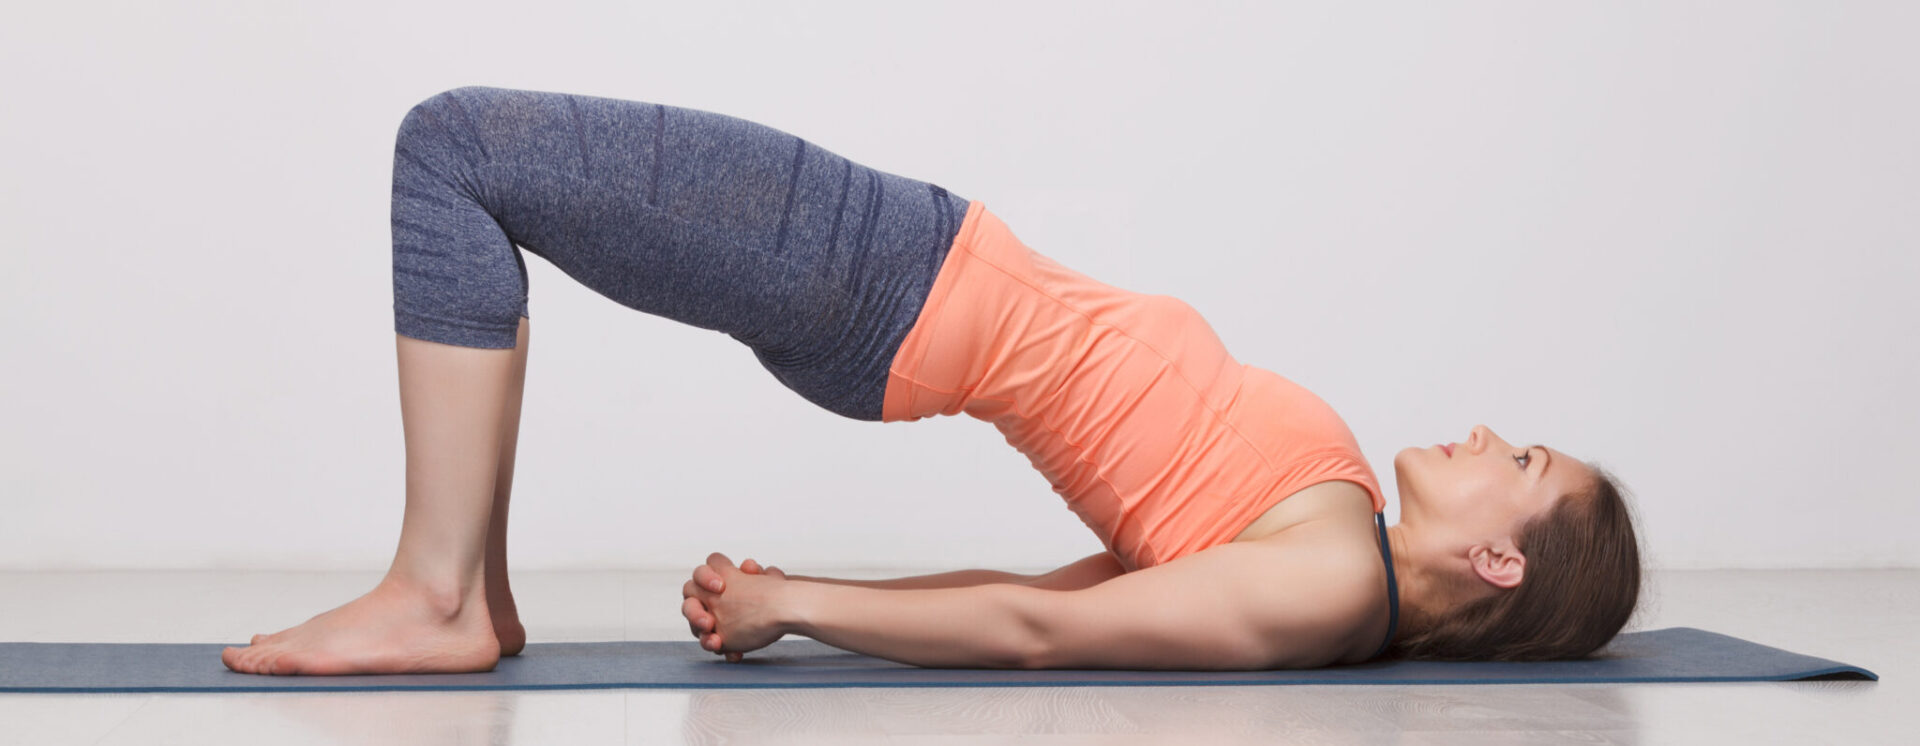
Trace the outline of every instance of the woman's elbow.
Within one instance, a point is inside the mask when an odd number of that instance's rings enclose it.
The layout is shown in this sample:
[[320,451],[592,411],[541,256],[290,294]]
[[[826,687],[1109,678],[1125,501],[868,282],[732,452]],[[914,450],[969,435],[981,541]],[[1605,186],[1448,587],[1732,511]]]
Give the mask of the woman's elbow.
[[1031,636],[1014,646],[1010,658],[1012,668],[1024,670],[1040,670],[1061,667],[1054,648],[1046,644],[1043,639],[1036,636]]
[[998,644],[993,646],[998,654],[997,666],[1026,670],[1046,669],[1060,666],[1059,655],[1067,641],[1061,639],[1062,596],[1072,592],[1050,590],[1025,586],[1007,586],[1003,597],[1006,625],[998,631]]

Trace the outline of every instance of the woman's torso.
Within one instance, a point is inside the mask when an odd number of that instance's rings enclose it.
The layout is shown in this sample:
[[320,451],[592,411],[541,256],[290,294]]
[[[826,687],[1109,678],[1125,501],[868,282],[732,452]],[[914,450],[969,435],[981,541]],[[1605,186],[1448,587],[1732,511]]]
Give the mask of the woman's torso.
[[977,199],[970,206],[913,327],[900,345],[890,368],[882,420],[899,421],[962,412],[995,425],[1129,570],[1152,566],[1222,543],[1270,532],[1298,519],[1305,508],[1290,497],[1334,480],[1365,490],[1375,511],[1384,509],[1384,495],[1344,421],[1319,396],[1276,373],[1236,361],[1199,312],[1175,297],[1131,292],[1094,280],[1028,248]]

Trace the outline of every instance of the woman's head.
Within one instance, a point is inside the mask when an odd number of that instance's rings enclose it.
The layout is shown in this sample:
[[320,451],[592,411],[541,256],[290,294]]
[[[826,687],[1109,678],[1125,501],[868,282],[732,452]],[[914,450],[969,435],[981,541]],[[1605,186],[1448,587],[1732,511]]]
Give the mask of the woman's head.
[[1406,567],[1407,630],[1392,645],[1404,657],[1434,659],[1535,660],[1582,657],[1606,643],[1623,627],[1637,603],[1641,570],[1635,529],[1617,480],[1606,471],[1543,445],[1513,446],[1484,426],[1475,426],[1464,442],[1404,450],[1394,459],[1402,519],[1395,529],[1396,566]]

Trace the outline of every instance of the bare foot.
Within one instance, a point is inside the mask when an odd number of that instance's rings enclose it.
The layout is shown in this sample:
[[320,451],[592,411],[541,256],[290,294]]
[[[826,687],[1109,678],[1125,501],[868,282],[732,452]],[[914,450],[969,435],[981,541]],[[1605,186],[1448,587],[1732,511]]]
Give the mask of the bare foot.
[[493,670],[500,656],[500,646],[493,633],[490,615],[479,597],[451,615],[424,594],[387,578],[365,595],[289,629],[267,636],[256,636],[253,646],[223,648],[221,661],[235,672],[280,675],[314,675],[481,672]]

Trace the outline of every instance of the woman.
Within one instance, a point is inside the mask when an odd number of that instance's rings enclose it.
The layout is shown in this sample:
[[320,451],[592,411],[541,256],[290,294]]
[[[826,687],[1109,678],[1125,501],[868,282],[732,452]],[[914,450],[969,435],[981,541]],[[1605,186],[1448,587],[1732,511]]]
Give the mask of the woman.
[[505,570],[506,520],[528,340],[524,248],[619,304],[734,336],[789,389],[850,419],[890,422],[963,412],[993,423],[1038,469],[1109,550],[1038,577],[974,571],[878,582],[791,577],[713,554],[685,586],[682,611],[704,648],[733,660],[792,631],[854,651],[923,666],[1250,669],[1355,663],[1379,656],[1518,659],[1583,656],[1620,630],[1636,602],[1639,569],[1633,529],[1614,481],[1602,471],[1545,446],[1517,447],[1479,426],[1461,443],[1400,451],[1395,460],[1403,521],[1385,526],[1385,499],[1351,432],[1323,400],[1276,374],[1235,361],[1194,308],[1168,296],[1138,294],[1100,283],[1027,248],[983,205],[931,184],[867,168],[782,131],[721,114],[642,102],[533,91],[463,86],[421,101],[398,127],[392,199],[395,332],[407,457],[407,498],[399,547],[387,574],[368,594],[289,629],[222,652],[230,669],[267,675],[486,671],[525,645]]

